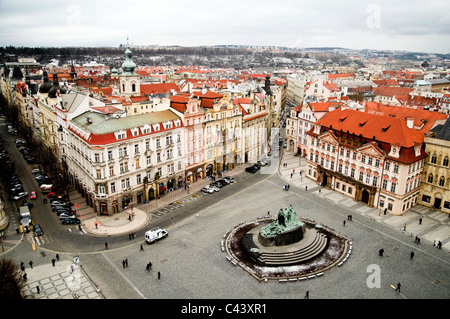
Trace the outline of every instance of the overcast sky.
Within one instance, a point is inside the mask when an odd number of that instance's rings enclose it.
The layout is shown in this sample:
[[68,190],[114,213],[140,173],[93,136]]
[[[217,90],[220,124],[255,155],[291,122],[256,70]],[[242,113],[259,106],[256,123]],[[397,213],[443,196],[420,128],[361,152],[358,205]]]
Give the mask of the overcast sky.
[[130,45],[172,45],[191,46],[229,44],[246,45],[265,45],[302,48],[331,46],[358,49],[382,49],[450,53],[450,0],[389,0],[358,1],[340,0],[201,0],[111,0],[107,1],[67,0],[0,0],[0,46],[119,46],[129,36]]

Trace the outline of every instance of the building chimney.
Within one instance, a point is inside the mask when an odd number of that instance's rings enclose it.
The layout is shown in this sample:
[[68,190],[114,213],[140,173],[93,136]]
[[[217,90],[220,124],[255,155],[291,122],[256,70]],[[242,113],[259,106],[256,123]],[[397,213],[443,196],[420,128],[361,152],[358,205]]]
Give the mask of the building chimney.
[[414,127],[414,119],[411,117],[407,117],[406,120],[407,127],[411,129]]

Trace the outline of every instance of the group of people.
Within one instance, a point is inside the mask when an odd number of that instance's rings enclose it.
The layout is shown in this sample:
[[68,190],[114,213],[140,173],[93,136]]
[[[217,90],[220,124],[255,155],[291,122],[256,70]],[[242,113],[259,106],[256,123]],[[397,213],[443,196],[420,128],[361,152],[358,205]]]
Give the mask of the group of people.
[[290,185],[288,183],[287,185],[283,185],[283,191],[288,191],[290,189]]

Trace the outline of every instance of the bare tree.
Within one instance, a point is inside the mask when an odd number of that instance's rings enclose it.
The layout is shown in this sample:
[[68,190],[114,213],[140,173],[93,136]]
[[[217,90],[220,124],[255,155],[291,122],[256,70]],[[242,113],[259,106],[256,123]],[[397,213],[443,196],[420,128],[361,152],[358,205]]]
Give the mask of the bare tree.
[[22,278],[19,268],[11,259],[4,259],[0,261],[0,299],[4,298],[9,299],[24,299],[26,298],[23,292],[24,287],[25,283]]

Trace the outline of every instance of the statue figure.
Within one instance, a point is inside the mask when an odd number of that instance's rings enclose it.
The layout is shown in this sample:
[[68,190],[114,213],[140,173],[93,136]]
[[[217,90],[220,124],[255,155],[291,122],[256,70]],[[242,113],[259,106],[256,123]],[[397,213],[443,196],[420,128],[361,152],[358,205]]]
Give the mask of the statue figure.
[[277,219],[268,225],[261,228],[260,233],[263,237],[273,237],[279,234],[303,225],[303,223],[297,220],[297,215],[290,204],[289,207],[284,210],[281,208],[278,214]]

